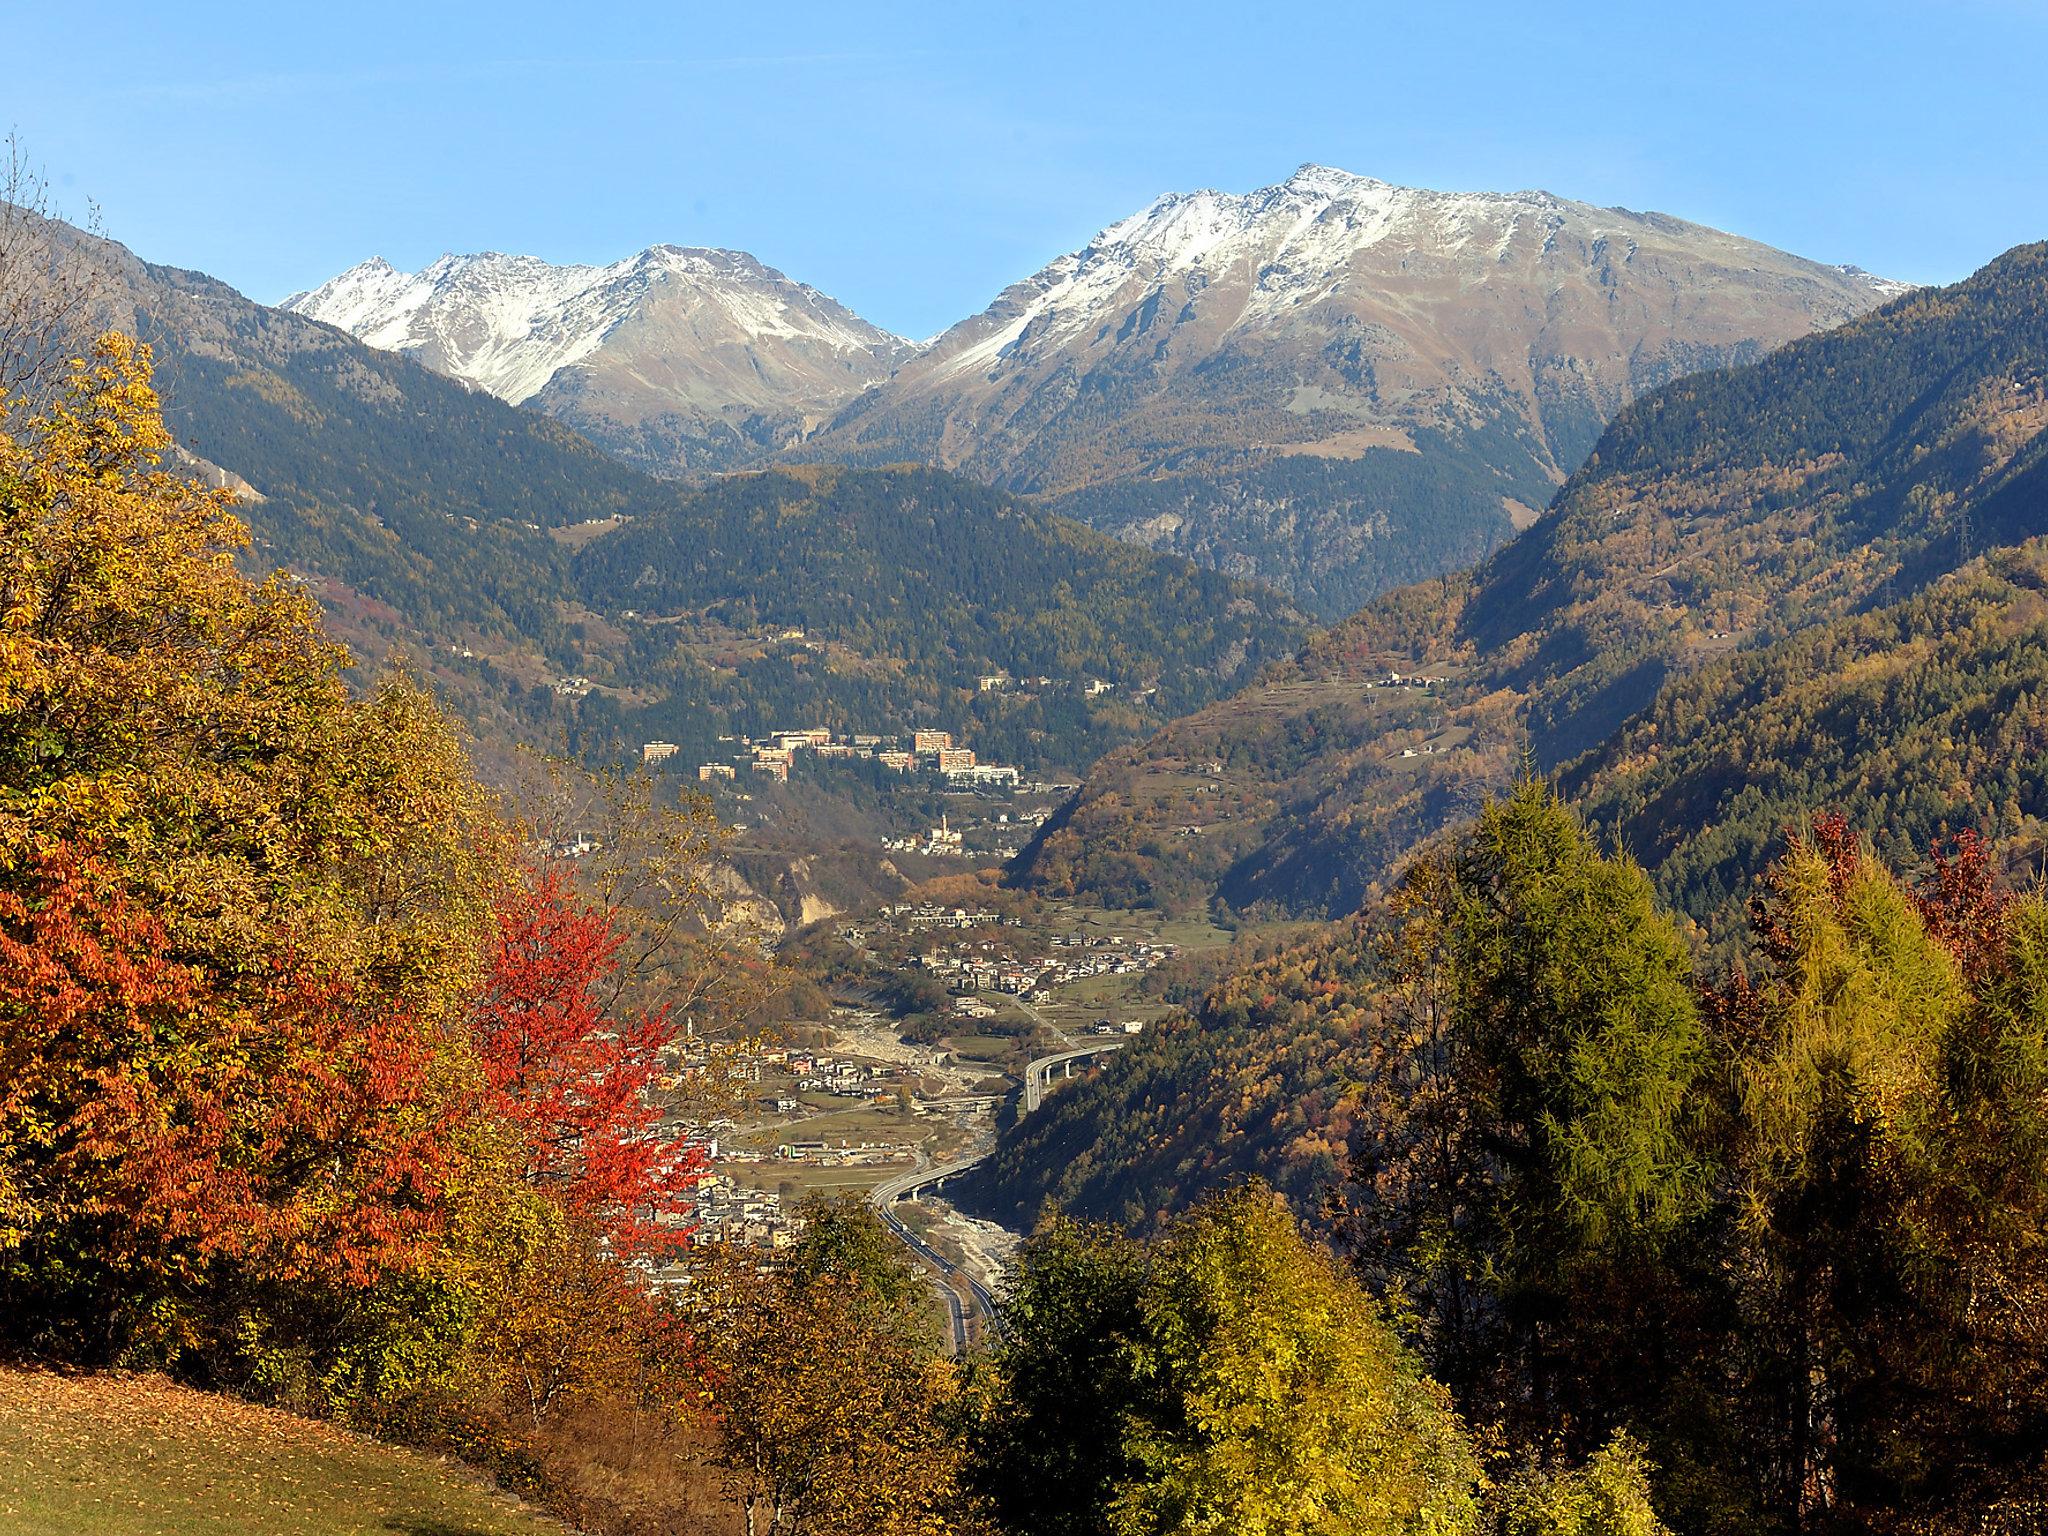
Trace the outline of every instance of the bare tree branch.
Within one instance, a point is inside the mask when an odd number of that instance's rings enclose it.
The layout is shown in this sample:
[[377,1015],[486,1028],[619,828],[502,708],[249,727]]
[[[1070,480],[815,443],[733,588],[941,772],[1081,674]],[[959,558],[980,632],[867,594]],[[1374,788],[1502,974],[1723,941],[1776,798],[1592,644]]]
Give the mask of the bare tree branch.
[[[17,134],[11,132],[0,144],[0,410],[19,423],[40,412],[63,379],[67,362],[84,344],[92,315],[107,287],[106,274],[88,243],[59,221],[46,173],[30,162]],[[99,210],[89,203],[81,228],[90,236],[101,236]]]

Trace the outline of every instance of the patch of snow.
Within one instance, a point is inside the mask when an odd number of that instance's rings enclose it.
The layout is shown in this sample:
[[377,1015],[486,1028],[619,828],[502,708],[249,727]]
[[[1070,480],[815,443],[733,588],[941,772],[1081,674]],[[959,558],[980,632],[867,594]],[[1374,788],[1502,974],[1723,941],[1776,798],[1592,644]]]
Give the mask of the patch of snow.
[[1836,271],[1879,294],[1888,300],[1916,290],[1921,285],[1882,277],[1853,264],[1837,264]]

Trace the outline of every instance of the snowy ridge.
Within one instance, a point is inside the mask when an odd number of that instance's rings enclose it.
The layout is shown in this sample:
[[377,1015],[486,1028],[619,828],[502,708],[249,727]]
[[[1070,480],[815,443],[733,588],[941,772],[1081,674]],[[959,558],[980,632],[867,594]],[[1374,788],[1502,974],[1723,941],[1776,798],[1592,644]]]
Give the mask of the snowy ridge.
[[380,257],[365,261],[316,288],[290,296],[281,307],[344,328],[371,346],[418,355],[421,362],[516,404],[537,395],[560,370],[590,359],[619,328],[643,313],[652,299],[679,307],[694,334],[722,344],[792,344],[838,360],[863,384],[884,376],[909,345],[862,320],[827,297],[740,252],[659,245],[607,266],[555,265],[536,257],[490,253],[443,256],[417,273],[402,273]]
[[1851,280],[1868,288],[1886,301],[1916,290],[1919,285],[1874,274],[1859,266],[1845,263],[1836,265],[1835,269]]
[[[1369,452],[1416,451],[1415,430],[1462,435],[1494,421],[1526,436],[1545,479],[1568,475],[1585,433],[1644,389],[1698,367],[1723,365],[1859,315],[1906,289],[1856,268],[1826,265],[1668,214],[1597,207],[1540,191],[1438,193],[1311,164],[1274,185],[1243,193],[1208,190],[1166,194],[1000,293],[989,307],[920,345],[895,337],[741,252],[659,245],[610,265],[556,265],[528,255],[446,255],[417,273],[369,260],[286,305],[513,402],[543,411],[656,474],[733,470],[792,451],[868,462],[920,457],[1019,489],[1060,497],[1123,478],[1193,473],[1218,455],[1306,454],[1348,463]],[[1516,506],[1543,501],[1542,484],[1529,483]]]
[[[1199,284],[1235,279],[1246,288],[1245,302],[1224,333],[1247,329],[1346,292],[1362,254],[1382,246],[1436,265],[1455,264],[1477,271],[1506,261],[1531,239],[1546,253],[1556,235],[1569,229],[1586,242],[1614,241],[1631,256],[1637,237],[1669,239],[1675,231],[1730,245],[1754,244],[1662,215],[1595,207],[1542,192],[1450,193],[1405,187],[1311,163],[1279,184],[1240,195],[1209,190],[1167,194],[1006,292],[991,310],[958,325],[931,345],[933,376],[986,372],[1004,358],[1044,354],[1094,335],[1105,315],[1128,311],[1133,286],[1187,279]],[[1859,268],[1812,265],[1889,298],[1913,286],[1873,276]]]

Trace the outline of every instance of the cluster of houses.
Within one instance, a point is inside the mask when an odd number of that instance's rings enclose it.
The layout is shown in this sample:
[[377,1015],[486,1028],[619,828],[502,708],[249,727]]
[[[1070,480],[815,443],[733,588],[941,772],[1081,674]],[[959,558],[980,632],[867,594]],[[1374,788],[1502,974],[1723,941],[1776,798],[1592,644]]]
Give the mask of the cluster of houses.
[[1366,681],[1366,689],[1381,688],[1399,688],[1428,689],[1441,682],[1443,678],[1412,674],[1406,675],[1390,670],[1379,678]]
[[[864,1063],[821,1056],[799,1056],[791,1058],[790,1069],[795,1075],[795,1092],[825,1092],[847,1097],[893,1097],[894,1088],[877,1088],[881,1078],[897,1075],[888,1070]],[[792,1100],[778,1100],[777,1108],[784,1113],[792,1112],[801,1106]]]
[[875,922],[868,926],[848,926],[839,930],[839,936],[851,945],[866,946],[872,932],[893,929],[915,933],[942,930],[957,930],[998,925],[1017,926],[1016,919],[1003,917],[994,911],[943,906],[926,902],[886,904],[877,909]]
[[946,982],[949,991],[957,995],[988,991],[1023,997],[1030,995],[1050,968],[1045,966],[953,955],[921,956],[923,967]]
[[966,852],[962,832],[951,826],[949,816],[942,814],[941,822],[922,836],[885,837],[881,840],[884,851],[921,853],[929,856],[944,855],[964,858]]
[[771,1250],[782,1250],[794,1244],[799,1224],[773,1192],[744,1188],[731,1175],[714,1173],[705,1176],[695,1189],[693,1218],[696,1224],[691,1240],[696,1244],[727,1243],[745,1244]]
[[686,1036],[669,1049],[660,1086],[672,1091],[691,1081],[718,1080],[735,1084],[761,1084],[767,1074],[794,1077],[801,1088],[820,1085],[807,1081],[818,1075],[818,1056],[799,1047],[763,1045],[737,1049],[729,1047],[715,1050],[707,1041],[690,1031],[686,1022]]
[[997,840],[992,846],[969,848],[959,827],[953,825],[949,815],[942,815],[940,823],[921,834],[882,837],[881,846],[885,852],[917,853],[929,856],[942,855],[960,858],[1008,860],[1018,856],[1020,836],[1042,824],[1047,813],[1040,811],[1013,819],[1007,812],[997,814],[990,829]]
[[1067,955],[1055,959],[1053,968],[1061,981],[1106,974],[1144,974],[1178,953],[1179,945],[1127,940],[1123,936],[1064,934],[1054,936],[1051,942],[1055,949],[1067,951]]
[[[930,771],[961,787],[1019,786],[1020,774],[1015,766],[980,762],[972,749],[956,746],[951,732],[932,730],[914,732],[906,749],[901,736],[859,733],[839,737],[822,726],[774,732],[760,738],[720,737],[735,748],[730,760],[698,764],[698,781],[736,780],[743,772],[786,782],[800,752],[820,758],[872,761],[897,772]],[[676,743],[656,739],[641,744],[642,765],[654,766],[674,758],[681,750]]]
[[673,1047],[660,1085],[673,1091],[689,1080],[718,1076],[731,1083],[761,1084],[766,1074],[791,1080],[788,1092],[762,1099],[783,1115],[802,1112],[804,1105],[792,1095],[811,1092],[890,1101],[897,1097],[897,1081],[914,1076],[908,1067],[874,1064],[831,1057],[798,1047],[766,1046],[714,1055],[703,1040],[688,1037]]
[[[977,993],[997,993],[1028,999],[1074,980],[1105,974],[1144,974],[1177,952],[1177,946],[1127,940],[1120,936],[1086,936],[1074,934],[1053,936],[1054,953],[1044,958],[1020,958],[993,939],[957,942],[935,952],[911,956],[902,963],[904,969],[922,969],[941,980],[956,997],[955,1011],[968,1018],[988,1017],[996,1010],[972,997]],[[977,914],[983,922],[992,920],[992,914]]]
[[[693,1243],[731,1242],[768,1250],[783,1250],[794,1242],[801,1223],[776,1194],[756,1187],[758,1176],[745,1183],[733,1172],[748,1165],[804,1164],[833,1167],[901,1164],[915,1157],[909,1148],[887,1142],[795,1138],[770,1147],[730,1136],[720,1139],[705,1131],[693,1138],[705,1151],[711,1169],[695,1187],[690,1215]],[[739,1082],[788,1084],[764,1089],[758,1108],[801,1119],[815,1112],[796,1093],[826,1093],[859,1099],[896,1100],[915,1071],[907,1066],[868,1063],[830,1056],[799,1047],[766,1045],[716,1062],[707,1061],[701,1040],[680,1042],[666,1086],[674,1087],[680,1079],[720,1070]],[[720,1118],[713,1127],[739,1130],[733,1121]]]
[[[1077,684],[1047,676],[1016,678],[1007,673],[981,675],[977,680],[978,690],[984,693],[1009,691],[1013,689],[1029,694],[1062,687],[1071,687]],[[1078,687],[1085,697],[1096,698],[1114,691],[1114,684],[1095,676],[1079,680]],[[1142,689],[1137,697],[1148,698],[1156,694],[1157,688]]]

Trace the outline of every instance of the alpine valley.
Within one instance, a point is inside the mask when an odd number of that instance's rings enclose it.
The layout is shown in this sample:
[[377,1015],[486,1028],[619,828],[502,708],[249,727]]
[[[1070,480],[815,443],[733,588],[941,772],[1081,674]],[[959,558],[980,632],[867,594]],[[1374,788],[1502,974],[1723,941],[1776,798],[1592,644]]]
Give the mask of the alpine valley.
[[[243,1397],[293,1493],[366,1525],[320,1478],[378,1478],[381,1529],[510,1531],[438,1463],[341,1473],[318,1416],[479,1470],[596,1536],[745,1529],[773,1536],[1985,1536],[2041,1530],[2048,1486],[2048,243],[2016,246],[1949,286],[1910,287],[1677,219],[1531,193],[1433,193],[1309,165],[1270,188],[1162,196],[919,344],[746,254],[661,244],[605,266],[451,253],[410,274],[373,258],[274,307],[8,202],[0,212],[0,1216],[0,1505],[99,1517],[77,1447],[153,1488],[187,1464],[157,1443],[189,1390]],[[65,344],[48,370],[20,362],[43,303]],[[19,1405],[45,1398],[119,1429],[51,1429]],[[217,1479],[261,1484],[237,1451]]]
[[[736,742],[770,739],[793,723],[904,741],[916,730],[943,731],[967,753],[1034,778],[1070,778],[1105,751],[1225,693],[1298,644],[1305,621],[1285,595],[1108,537],[1026,500],[933,469],[786,469],[691,484],[644,474],[560,423],[287,309],[261,307],[204,275],[148,264],[116,244],[51,223],[47,238],[97,278],[90,326],[113,326],[152,342],[166,417],[186,466],[238,491],[259,567],[285,566],[317,595],[365,674],[395,657],[424,672],[467,722],[481,760],[502,777],[520,746],[570,752],[593,763],[639,759],[643,742],[664,742],[677,770],[733,760]],[[941,819],[944,809],[889,774],[844,772],[797,792],[756,782],[754,884],[778,893],[759,913],[770,925],[900,891],[906,881],[877,845]],[[1035,680],[993,692],[980,678]]]

